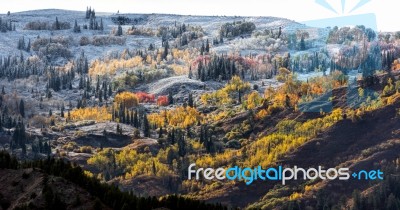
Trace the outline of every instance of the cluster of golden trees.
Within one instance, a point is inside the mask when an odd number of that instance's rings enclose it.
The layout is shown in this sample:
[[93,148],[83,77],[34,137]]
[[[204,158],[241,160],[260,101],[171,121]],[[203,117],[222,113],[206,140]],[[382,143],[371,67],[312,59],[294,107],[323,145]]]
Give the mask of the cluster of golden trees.
[[[278,131],[260,138],[253,143],[238,150],[234,149],[228,149],[221,153],[216,154],[213,156],[209,155],[195,156],[193,158],[198,166],[206,167],[218,167],[230,165],[234,163],[247,167],[260,165],[265,168],[269,166],[289,152],[294,150],[309,140],[313,138],[320,132],[330,127],[340,120],[342,120],[343,110],[339,109],[335,109],[332,113],[322,118],[309,120],[303,123],[291,120],[282,120],[276,127]],[[236,162],[235,160],[241,160],[240,162]]]
[[277,132],[271,134],[261,138],[248,147],[244,148],[244,152],[247,158],[244,161],[243,165],[252,166],[260,165],[263,167],[267,167],[289,152],[292,151],[314,137],[320,132],[330,127],[340,120],[342,119],[343,111],[340,109],[336,109],[330,114],[322,118],[309,120],[303,123],[289,120],[280,121],[277,126]]
[[247,98],[244,104],[247,110],[248,109],[255,109],[257,107],[261,106],[263,104],[264,100],[257,91],[253,91],[245,97]]
[[159,151],[158,155],[154,156],[149,152],[140,153],[135,150],[129,149],[124,149],[120,151],[116,151],[110,148],[104,149],[97,153],[87,160],[87,163],[100,171],[99,178],[105,180],[109,180],[115,177],[121,177],[126,179],[130,179],[140,175],[149,175],[163,177],[174,174],[174,170],[168,165],[172,165],[176,157],[177,151],[176,145],[175,145]]
[[143,65],[143,61],[142,57],[138,56],[136,56],[126,60],[124,59],[112,59],[104,61],[96,60],[92,63],[89,69],[89,73],[91,76],[104,75],[108,74],[111,75],[115,74],[117,70],[123,69],[127,69],[144,66]]
[[114,75],[118,70],[122,70],[140,68],[157,69],[157,65],[166,64],[173,70],[175,74],[179,75],[183,75],[188,73],[189,68],[188,67],[190,63],[192,58],[195,54],[197,50],[180,50],[175,48],[171,50],[172,57],[171,55],[167,60],[169,62],[164,62],[161,57],[162,57],[162,49],[156,54],[150,54],[146,55],[142,58],[141,56],[137,56],[131,57],[129,52],[126,50],[122,52],[119,59],[96,60],[90,65],[89,72],[90,76],[105,75]]
[[[308,81],[304,82],[297,80],[290,72],[283,68],[281,68],[278,76],[279,76],[284,84],[279,88],[275,89],[271,87],[267,88],[264,93],[264,100],[269,106],[264,109],[260,110],[256,115],[259,120],[271,114],[274,110],[286,108],[290,107],[291,108],[297,109],[298,104],[311,101],[317,97],[318,97],[330,90],[341,87],[348,84],[348,78],[342,73],[338,71],[334,71],[329,75],[324,77],[320,77],[310,78]],[[253,95],[253,100],[255,99]]]
[[231,80],[225,85],[225,87],[221,89],[211,93],[207,93],[202,95],[201,98],[201,102],[205,105],[209,105],[220,106],[232,104],[236,101],[236,102],[240,103],[242,102],[242,98],[245,94],[246,92],[250,90],[250,84],[251,83],[242,81],[240,77],[238,76],[233,76]]
[[[256,113],[256,119],[261,119],[271,114],[276,110],[287,108],[297,108],[297,105],[301,102],[306,102],[310,101],[332,89],[340,87],[347,84],[347,77],[338,71],[332,72],[330,76],[313,78],[306,82],[302,82],[298,80],[287,69],[281,68],[279,75],[284,83],[281,87],[275,89],[271,87],[266,88],[264,95],[264,97],[260,96],[256,90],[246,95],[250,89],[250,84],[241,80],[239,76],[234,76],[230,82],[222,89],[209,93],[203,94],[200,99],[204,105],[209,105],[218,107],[235,104],[237,102],[242,103],[244,109],[254,109],[263,105],[266,107],[260,110]],[[222,114],[218,114],[220,119],[227,115],[226,110]],[[241,101],[243,97],[245,100]]]
[[148,118],[150,123],[159,127],[161,127],[167,125],[182,128],[186,128],[190,126],[197,125],[195,124],[200,123],[203,121],[203,117],[201,113],[196,110],[198,109],[187,106],[187,107],[180,106],[170,110],[164,110],[159,113],[148,114]]
[[125,91],[126,92],[123,92],[119,93],[115,96],[114,101],[117,105],[121,105],[125,107],[126,108],[131,108],[139,105],[139,97],[135,94],[134,93]]
[[216,155],[211,155],[207,154],[200,157],[193,156],[193,161],[196,163],[197,167],[203,167],[207,168],[208,167],[216,168],[229,165],[233,162],[231,161],[235,159],[241,158],[243,154],[241,150],[234,150],[228,149],[230,150],[225,150],[224,152],[215,154]]
[[107,121],[111,120],[112,116],[109,112],[107,108],[108,107],[102,106],[104,107],[89,107],[76,109],[70,112],[70,120],[76,121],[87,120],[103,121]]
[[[88,164],[94,167],[101,172],[97,177],[103,180],[109,180],[115,177],[120,177],[124,179],[130,179],[142,175],[164,177],[177,174],[179,170],[178,161],[179,158],[178,153],[178,144],[170,145],[165,148],[161,148],[156,155],[151,153],[149,148],[145,148],[143,153],[128,148],[118,151],[108,148],[103,149],[95,154],[87,160]],[[203,150],[203,145],[196,141],[188,141],[189,145],[190,151],[194,152]],[[230,151],[218,159],[219,164],[224,164],[228,158],[233,156],[234,152]],[[190,156],[189,158],[191,162],[196,162],[195,156]],[[204,162],[198,162],[203,165],[208,161],[210,157],[206,157]]]

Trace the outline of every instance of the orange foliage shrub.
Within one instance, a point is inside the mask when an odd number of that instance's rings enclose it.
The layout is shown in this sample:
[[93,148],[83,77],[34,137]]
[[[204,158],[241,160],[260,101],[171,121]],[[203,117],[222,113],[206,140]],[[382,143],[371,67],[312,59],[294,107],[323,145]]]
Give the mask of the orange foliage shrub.
[[168,106],[169,104],[168,97],[166,96],[159,96],[157,99],[157,105],[160,106]]
[[155,101],[155,96],[153,94],[149,94],[144,92],[137,92],[136,95],[138,98],[140,103],[154,103]]
[[139,103],[139,98],[136,94],[129,92],[124,92],[117,94],[114,100],[117,104],[122,105],[127,108],[130,108],[138,105]]
[[268,111],[264,109],[261,109],[256,115],[256,119],[260,120],[263,119],[267,116],[268,116]]
[[392,65],[392,69],[393,71],[400,70],[400,64],[399,60],[395,60]]

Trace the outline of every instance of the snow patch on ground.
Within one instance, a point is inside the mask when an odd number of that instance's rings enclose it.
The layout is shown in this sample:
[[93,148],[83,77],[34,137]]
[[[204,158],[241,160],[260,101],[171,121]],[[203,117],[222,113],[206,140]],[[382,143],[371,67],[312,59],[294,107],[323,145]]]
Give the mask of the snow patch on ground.
[[171,77],[159,80],[155,82],[147,84],[146,87],[148,92],[152,94],[159,95],[166,95],[170,91],[176,92],[182,89],[199,89],[203,87],[204,83],[200,81],[196,80],[190,79],[186,76],[173,76],[175,77]]

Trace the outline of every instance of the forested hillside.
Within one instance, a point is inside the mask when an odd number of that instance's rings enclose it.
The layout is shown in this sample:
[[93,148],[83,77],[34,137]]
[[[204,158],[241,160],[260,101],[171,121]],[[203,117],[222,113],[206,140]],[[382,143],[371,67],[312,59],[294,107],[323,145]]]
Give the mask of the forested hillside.
[[[345,27],[314,28],[285,19],[270,17],[182,16],[178,15],[101,13],[88,6],[85,12],[54,10],[43,10],[4,14],[0,14],[0,149],[0,187],[0,204],[3,209],[59,208],[74,209],[236,209],[400,209],[399,173],[400,97],[400,32],[377,32],[362,25]],[[249,185],[242,181],[188,179],[188,166],[193,163],[203,168],[297,166],[306,167],[347,167],[351,170],[380,169],[385,172],[385,180],[380,182],[361,181],[297,180],[283,186],[277,182],[257,181]]]

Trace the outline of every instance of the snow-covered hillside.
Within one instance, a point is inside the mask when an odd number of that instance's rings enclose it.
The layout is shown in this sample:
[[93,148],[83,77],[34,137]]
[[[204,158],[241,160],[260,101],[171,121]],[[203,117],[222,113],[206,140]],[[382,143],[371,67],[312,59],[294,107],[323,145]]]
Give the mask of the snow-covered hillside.
[[[28,22],[36,21],[52,23],[57,19],[61,22],[69,22],[73,28],[75,19],[79,25],[89,25],[89,20],[85,18],[85,12],[78,11],[56,10],[36,10],[27,12],[11,13],[9,16],[5,14],[0,16],[4,20],[12,22],[16,27],[16,31],[10,31],[0,35],[0,56],[7,56],[10,54],[19,54],[20,52],[17,48],[18,39],[24,37],[26,41],[35,39],[39,37],[55,37],[60,36],[67,37],[71,36],[73,40],[70,47],[74,55],[79,55],[80,51],[85,51],[86,55],[92,60],[99,57],[102,57],[115,51],[120,51],[126,48],[135,49],[142,49],[147,47],[152,43],[158,47],[162,46],[160,38],[148,36],[126,36],[126,45],[120,46],[91,46],[93,45],[80,46],[79,41],[81,36],[99,36],[111,34],[112,30],[118,27],[112,20],[113,17],[122,16],[138,21],[134,24],[136,28],[149,28],[156,29],[161,26],[167,27],[172,26],[176,23],[184,23],[193,26],[201,26],[205,33],[205,37],[211,39],[218,36],[218,29],[225,23],[243,20],[253,22],[260,31],[267,29],[277,30],[280,26],[285,31],[293,31],[300,29],[307,28],[306,26],[287,19],[272,17],[239,17],[217,16],[188,16],[161,14],[124,14],[96,13],[97,19],[102,19],[104,26],[104,31],[82,30],[82,33],[73,33],[73,29],[61,30],[24,30],[25,27]],[[214,50],[225,52],[235,48],[244,40],[235,40],[219,47]],[[133,24],[122,25],[124,31],[128,30]],[[34,53],[29,53],[23,52],[27,55]],[[250,41],[251,38],[245,37]]]

